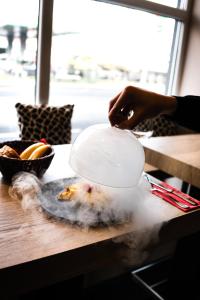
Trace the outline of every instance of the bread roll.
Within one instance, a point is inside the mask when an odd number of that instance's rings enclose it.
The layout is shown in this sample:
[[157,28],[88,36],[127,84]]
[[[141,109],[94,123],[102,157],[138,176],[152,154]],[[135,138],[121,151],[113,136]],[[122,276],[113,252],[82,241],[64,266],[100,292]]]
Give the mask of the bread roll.
[[15,158],[20,159],[19,154],[12,148],[9,146],[5,145],[1,148],[0,149],[0,156],[8,157],[11,158]]

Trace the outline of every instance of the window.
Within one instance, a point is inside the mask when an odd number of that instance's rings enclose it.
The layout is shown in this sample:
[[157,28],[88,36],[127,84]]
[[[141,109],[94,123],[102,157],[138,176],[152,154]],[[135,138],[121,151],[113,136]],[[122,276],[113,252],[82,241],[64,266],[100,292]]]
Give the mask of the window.
[[35,78],[36,62],[37,40],[38,7],[40,1],[30,0],[31,1],[22,0],[14,1],[10,0],[0,0],[0,4],[1,8],[0,13],[0,88],[0,137],[4,136],[15,135],[18,130],[15,106],[15,102],[22,101],[25,103],[34,103],[35,99]]
[[[90,125],[96,123],[108,122],[107,118],[108,104],[109,100],[126,85],[134,85],[162,93],[167,93],[170,86],[170,74],[172,74],[172,56],[178,50],[174,43],[178,31],[176,18],[150,13],[142,9],[131,9],[131,2],[129,7],[101,2],[89,0],[75,0],[71,1],[55,0],[54,5],[51,61],[51,65],[54,75],[51,79],[50,90],[50,103],[62,105],[67,102],[75,104],[73,120],[73,131],[78,132]],[[175,7],[180,6],[180,1],[152,1],[161,4],[166,3]]]
[[[72,121],[74,136],[84,128],[95,123],[107,122],[108,101],[128,83],[162,93],[171,93],[176,80],[177,68],[180,56],[184,25],[188,19],[190,7],[186,5],[186,1],[176,0],[139,1],[129,0],[104,1],[84,0],[41,0],[40,12],[43,16],[43,22],[39,25],[43,35],[38,34],[44,38],[46,47],[38,47],[38,76],[42,79],[37,81],[37,94],[40,101],[55,105],[61,105],[69,103],[75,104],[74,113]],[[35,62],[32,63],[27,72],[16,76],[22,82],[24,87],[21,91],[28,93],[26,97],[27,101],[34,101],[34,89],[35,79],[31,67],[35,68]],[[30,8],[26,10],[26,17],[32,9],[30,15],[34,24],[31,25],[33,38],[30,52],[36,54],[36,48],[37,19],[38,7],[31,9],[30,5],[21,0],[17,3],[24,2]],[[44,22],[47,18],[51,19],[50,1],[53,4],[53,22]],[[4,40],[4,47],[9,50],[8,40]],[[45,64],[41,58],[50,58],[51,51],[51,62],[46,59]],[[32,88],[27,88],[26,81],[30,84]],[[46,85],[41,83],[45,76]],[[0,87],[0,99],[3,94]],[[12,101],[16,100],[16,93],[15,93]],[[26,44],[26,51],[28,51],[28,42]],[[7,0],[0,0],[8,4]],[[41,100],[41,94],[45,95]],[[32,75],[27,75],[29,71]]]
[[175,0],[157,0],[151,1],[153,0],[149,0],[147,1],[153,2],[159,4],[166,5],[172,7],[179,8],[182,4],[183,6],[183,1]]

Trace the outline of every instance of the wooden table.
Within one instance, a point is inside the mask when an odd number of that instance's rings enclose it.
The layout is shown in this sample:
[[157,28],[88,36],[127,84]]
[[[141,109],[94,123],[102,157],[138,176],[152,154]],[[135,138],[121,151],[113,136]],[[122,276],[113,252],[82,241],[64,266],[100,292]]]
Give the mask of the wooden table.
[[[8,193],[9,186],[2,182],[0,184],[0,299],[7,299],[9,295],[14,295],[37,288],[82,274],[92,274],[99,271],[115,274],[136,267],[142,263],[139,261],[124,261],[124,257],[130,253],[130,249],[125,244],[113,242],[113,239],[123,237],[128,233],[138,236],[143,229],[148,227],[148,223],[134,219],[132,223],[106,228],[98,228],[85,230],[78,227],[50,219],[42,212],[37,209],[29,211],[23,211],[20,201],[11,199]],[[150,194],[145,206],[148,214],[154,216],[155,220],[154,222],[160,230],[160,237],[158,242],[154,244],[150,243],[148,260],[159,257],[166,251],[166,244],[173,243],[179,238],[185,235],[198,231],[200,228],[200,213],[197,211],[190,213],[184,213],[160,199]],[[55,146],[55,156],[49,169],[44,176],[42,180],[43,183],[51,181],[55,179],[73,176],[74,174],[68,165],[68,160],[70,149],[69,145]]]
[[144,147],[145,153],[145,158],[147,163],[154,166],[163,171],[173,176],[177,177],[190,184],[200,188],[200,134],[188,134],[184,135],[161,137],[154,137],[147,139],[141,140]]

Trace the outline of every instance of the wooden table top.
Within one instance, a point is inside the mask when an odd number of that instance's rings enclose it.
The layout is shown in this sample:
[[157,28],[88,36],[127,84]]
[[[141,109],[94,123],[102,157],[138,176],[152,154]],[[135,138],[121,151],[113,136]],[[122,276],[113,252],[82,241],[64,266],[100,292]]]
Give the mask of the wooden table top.
[[142,142],[145,152],[145,156],[146,162],[169,174],[179,178],[188,183],[200,188],[200,134],[188,134],[186,135],[171,136],[159,137],[154,137],[147,139],[143,139]]
[[[48,218],[44,213],[37,209],[29,211],[24,211],[19,200],[15,200],[10,197],[8,193],[9,186],[1,181],[0,184],[0,269],[1,283],[2,287],[9,288],[10,282],[12,282],[12,292],[26,290],[37,287],[66,278],[72,277],[105,267],[106,268],[113,263],[120,266],[121,248],[125,251],[128,247],[123,244],[119,244],[113,243],[113,239],[117,237],[122,237],[128,233],[138,233],[146,224],[136,219],[131,223],[118,226],[111,226],[108,228],[95,228],[87,230],[68,224]],[[155,223],[166,224],[170,226],[164,226],[160,237],[160,241],[168,241],[190,233],[200,229],[200,215],[198,211],[191,213],[185,213],[160,199],[150,194],[145,206],[147,214],[155,216]],[[68,161],[70,150],[70,145],[55,146],[55,156],[50,167],[42,178],[42,182],[45,183],[60,178],[64,178],[74,176],[73,172],[68,165]],[[191,226],[187,225],[191,222]],[[20,281],[16,279],[20,277]]]

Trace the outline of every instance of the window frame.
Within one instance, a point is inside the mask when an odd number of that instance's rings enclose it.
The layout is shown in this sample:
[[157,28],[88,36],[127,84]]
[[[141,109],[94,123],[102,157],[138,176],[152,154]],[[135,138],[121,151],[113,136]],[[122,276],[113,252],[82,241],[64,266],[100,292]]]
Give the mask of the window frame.
[[[103,2],[112,4],[117,5],[119,5],[134,9],[138,9],[147,12],[160,15],[162,16],[174,18],[180,21],[186,22],[185,21],[187,20],[188,16],[188,5],[186,9],[183,9],[171,7],[166,5],[160,4],[145,0],[95,0],[93,1],[99,2]],[[188,4],[189,4],[190,0],[188,0]]]
[[50,76],[51,68],[51,49],[52,37],[53,15],[53,8],[54,0],[40,0],[39,7],[38,30],[38,43],[36,69],[37,69],[36,78],[36,87],[35,91],[36,97],[36,103],[47,104],[49,99]]
[[[145,0],[92,0],[94,1],[101,2],[128,7],[129,8],[136,9],[166,17],[174,18],[176,22],[173,39],[173,44],[171,52],[169,76],[167,80],[166,94],[177,93],[180,84],[180,80],[182,72],[182,68],[188,33],[189,26],[193,4],[193,0],[188,0],[184,3],[183,8],[176,8],[161,4],[160,4]],[[39,18],[38,35],[38,46],[37,65],[36,88],[36,103],[47,104],[49,100],[51,61],[51,47],[52,37],[53,15],[53,8],[54,0],[40,0]]]

